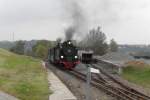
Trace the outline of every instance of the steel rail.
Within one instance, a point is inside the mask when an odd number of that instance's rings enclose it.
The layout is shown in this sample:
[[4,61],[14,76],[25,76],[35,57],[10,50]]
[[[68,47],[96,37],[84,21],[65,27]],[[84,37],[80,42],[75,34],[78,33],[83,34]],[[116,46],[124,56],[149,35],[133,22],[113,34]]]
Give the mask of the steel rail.
[[[102,89],[107,93],[111,95],[116,97],[117,99],[122,100],[137,100],[133,98],[122,92],[121,90],[117,89],[116,88],[104,83],[105,82],[100,82],[97,80],[96,82],[96,79],[92,77],[91,84],[96,87],[100,89]],[[70,73],[74,75],[78,78],[83,79],[81,80],[86,81],[86,75],[77,71],[73,70],[74,71],[68,71],[68,73]]]
[[92,65],[93,67],[99,69],[101,72],[102,73],[112,80],[113,81],[122,87],[123,88],[117,88],[119,89],[125,93],[126,93],[131,96],[137,99],[138,100],[150,100],[150,97],[132,88],[128,86],[127,86],[118,80],[116,79],[112,76],[103,70],[99,67],[93,64]]

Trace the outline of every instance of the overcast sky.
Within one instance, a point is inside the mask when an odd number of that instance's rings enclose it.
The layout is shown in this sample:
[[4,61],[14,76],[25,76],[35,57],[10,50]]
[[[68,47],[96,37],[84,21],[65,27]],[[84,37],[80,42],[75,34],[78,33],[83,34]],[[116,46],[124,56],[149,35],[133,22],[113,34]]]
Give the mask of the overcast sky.
[[[21,39],[25,40],[38,39],[43,39],[54,40],[59,37],[64,37],[64,30],[67,26],[69,23],[69,15],[67,9],[69,9],[69,7],[67,8],[69,0],[0,0],[0,40],[12,40],[12,33],[14,32],[15,36],[15,40]],[[106,35],[108,40],[112,38],[114,38],[118,43],[123,44],[150,44],[150,0],[73,0],[80,4],[85,15],[87,20],[87,26],[88,26],[87,30],[94,27],[98,26],[102,26],[102,31],[107,34]]]

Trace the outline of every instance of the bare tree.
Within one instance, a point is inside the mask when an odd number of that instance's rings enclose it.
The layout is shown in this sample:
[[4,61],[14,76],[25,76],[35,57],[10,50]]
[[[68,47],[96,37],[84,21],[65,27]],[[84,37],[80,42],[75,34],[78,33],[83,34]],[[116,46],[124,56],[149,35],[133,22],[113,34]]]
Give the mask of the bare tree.
[[111,39],[110,44],[110,51],[113,52],[117,52],[118,50],[118,45],[114,39]]
[[102,32],[100,27],[98,27],[95,29],[90,30],[86,37],[81,43],[82,43],[82,47],[92,49],[95,53],[96,54],[102,55],[106,53],[108,50],[108,46],[106,40],[106,35]]

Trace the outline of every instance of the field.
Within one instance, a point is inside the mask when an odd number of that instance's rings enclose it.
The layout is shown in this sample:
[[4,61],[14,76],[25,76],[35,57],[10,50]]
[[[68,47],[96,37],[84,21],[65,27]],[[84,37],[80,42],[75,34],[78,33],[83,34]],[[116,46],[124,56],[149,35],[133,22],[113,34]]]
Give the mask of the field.
[[34,59],[31,57],[17,55],[9,52],[2,49],[0,49],[0,90],[15,96],[22,100],[48,100],[48,97],[50,93],[48,86],[47,76],[46,70],[43,68],[41,66],[40,60]]
[[146,88],[149,88],[150,90],[150,65],[146,65],[142,63],[138,62],[133,62],[131,65],[131,63],[125,68],[124,68],[122,76],[129,81],[142,86]]

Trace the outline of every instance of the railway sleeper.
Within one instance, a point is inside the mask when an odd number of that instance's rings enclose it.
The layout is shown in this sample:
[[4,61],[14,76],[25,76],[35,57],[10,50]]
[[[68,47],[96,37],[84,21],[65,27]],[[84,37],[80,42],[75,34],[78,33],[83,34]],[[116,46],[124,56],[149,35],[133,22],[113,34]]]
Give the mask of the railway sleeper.
[[141,100],[150,100],[150,97],[132,88],[124,84],[118,80],[114,78],[114,77],[110,75],[106,72],[101,69],[102,68],[97,67],[97,65],[92,64],[93,67],[99,69],[101,72],[102,73],[111,79],[122,87],[126,89],[127,91],[131,91],[130,92],[135,94],[139,96],[139,97],[143,97],[144,99]]
[[[109,90],[111,89],[107,86],[103,84],[98,83],[92,80],[91,83],[92,85],[98,88],[102,89],[107,93],[112,95],[110,96],[115,96],[116,98],[120,98],[117,100],[135,100],[135,99],[128,96],[120,91],[116,90],[118,91],[114,91],[114,89]],[[84,81],[86,81],[86,75],[84,75],[81,73],[75,72],[71,72],[72,74],[76,75],[76,76]],[[116,94],[116,92],[117,92],[117,93]]]

